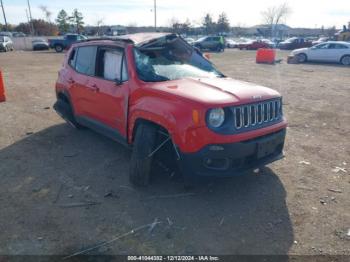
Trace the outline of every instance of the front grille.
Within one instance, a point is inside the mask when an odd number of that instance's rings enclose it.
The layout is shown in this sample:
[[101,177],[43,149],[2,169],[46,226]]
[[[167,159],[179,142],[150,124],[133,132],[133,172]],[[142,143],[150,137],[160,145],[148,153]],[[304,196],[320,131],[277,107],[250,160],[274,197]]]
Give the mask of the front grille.
[[268,125],[278,121],[282,119],[282,105],[280,99],[276,99],[274,100],[264,101],[262,102],[232,107],[234,118],[234,126],[235,130],[239,131],[247,129],[256,128]]

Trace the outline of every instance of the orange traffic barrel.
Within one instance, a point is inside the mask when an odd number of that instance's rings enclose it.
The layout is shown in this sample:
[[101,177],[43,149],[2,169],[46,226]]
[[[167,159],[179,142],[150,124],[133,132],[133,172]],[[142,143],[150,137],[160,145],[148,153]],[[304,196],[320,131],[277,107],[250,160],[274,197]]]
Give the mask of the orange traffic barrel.
[[275,49],[271,49],[261,48],[257,50],[256,57],[256,63],[263,63],[274,64],[275,62],[276,55],[276,51]]
[[0,102],[2,102],[6,101],[5,93],[5,89],[2,73],[2,72],[0,69]]
[[211,58],[210,53],[204,53],[204,57],[208,60],[212,59]]

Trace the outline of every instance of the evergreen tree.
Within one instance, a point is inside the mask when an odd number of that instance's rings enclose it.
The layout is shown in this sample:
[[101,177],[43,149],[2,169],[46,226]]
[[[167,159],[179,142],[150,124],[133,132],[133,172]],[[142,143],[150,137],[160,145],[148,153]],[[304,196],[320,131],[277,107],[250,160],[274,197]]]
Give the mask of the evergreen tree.
[[207,34],[212,34],[214,32],[215,28],[215,23],[214,23],[212,18],[210,14],[208,12],[208,15],[207,13],[203,19],[203,23],[202,23],[204,28],[205,28]]
[[66,11],[62,9],[58,14],[57,19],[56,17],[56,22],[58,26],[59,30],[61,33],[65,33],[68,32],[70,26],[69,22],[69,18],[67,13]]
[[229,32],[230,30],[230,26],[229,19],[227,17],[226,13],[224,12],[220,14],[217,22],[217,31],[220,33]]
[[75,8],[71,17],[70,16],[70,21],[73,23],[76,28],[76,32],[79,33],[80,33],[83,28],[84,23],[83,20],[83,16],[81,12],[80,12],[76,9]]

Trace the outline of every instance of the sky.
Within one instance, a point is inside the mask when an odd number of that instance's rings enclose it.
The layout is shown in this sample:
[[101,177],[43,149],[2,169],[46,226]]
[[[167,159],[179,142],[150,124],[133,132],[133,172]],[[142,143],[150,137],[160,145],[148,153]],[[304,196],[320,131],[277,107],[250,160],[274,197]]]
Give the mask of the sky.
[[[197,0],[157,0],[157,14],[158,26],[168,26],[173,18],[179,21],[184,21],[188,18],[193,25],[200,25],[203,16],[208,12],[216,19],[221,12],[226,12],[232,26],[252,26],[263,23],[263,21],[261,13],[269,7],[287,3],[292,11],[285,21],[289,26],[315,28],[336,26],[337,28],[341,28],[343,24],[350,22],[350,0],[252,0],[248,1],[226,0],[213,0],[209,1]],[[126,25],[149,26],[154,25],[153,0],[38,0],[30,0],[32,13],[33,18],[44,18],[44,15],[38,6],[45,5],[52,13],[52,20],[55,19],[59,10],[64,9],[70,14],[75,7],[83,14],[85,24],[92,25],[96,25],[98,20],[102,20],[104,25]],[[27,0],[3,0],[8,23],[13,24],[17,24],[21,22],[26,22],[26,16]],[[4,23],[2,13],[0,13],[0,23]]]

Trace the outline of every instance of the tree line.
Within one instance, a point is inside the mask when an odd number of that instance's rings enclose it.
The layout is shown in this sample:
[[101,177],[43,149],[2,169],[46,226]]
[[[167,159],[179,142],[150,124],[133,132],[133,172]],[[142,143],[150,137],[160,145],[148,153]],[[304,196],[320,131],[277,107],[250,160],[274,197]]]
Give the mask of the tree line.
[[[218,21],[215,21],[211,14],[208,13],[202,18],[201,25],[203,33],[208,34],[220,34],[229,33],[231,29],[229,20],[226,13],[222,12],[219,16],[217,20]],[[186,21],[181,23],[176,18],[172,18],[170,22],[170,26],[171,30],[175,33],[182,34],[192,34],[196,33],[195,26],[193,26],[189,20],[190,19],[186,19]]]
[[[39,8],[43,13],[45,19],[34,19],[28,22],[20,24],[16,26],[12,25],[8,25],[8,29],[0,23],[0,31],[5,31],[5,30],[21,32],[33,35],[51,35],[64,34],[70,32],[80,33],[84,32],[84,18],[82,13],[77,9],[75,9],[70,13],[63,9],[59,11],[57,16],[53,22],[52,13],[46,6],[41,5]],[[205,34],[209,35],[216,34],[222,34],[233,33],[239,35],[241,35],[240,31],[244,32],[243,27],[241,26],[231,27],[230,22],[226,13],[222,11],[216,19],[209,13],[205,14],[199,22],[191,22],[187,19],[181,23],[177,18],[172,18],[168,27],[158,28],[161,30],[171,31],[178,34],[191,35]],[[269,7],[261,12],[261,20],[267,28],[267,36],[272,37],[277,37],[278,25],[285,23],[286,19],[291,13],[292,11],[286,3]],[[103,26],[103,19],[99,19],[94,26],[89,27],[89,34],[103,34],[103,31],[109,26]],[[326,35],[334,34],[335,27],[324,29],[322,26],[322,31]],[[126,26],[127,29],[130,28],[129,32],[137,31],[137,27],[133,26]]]
[[[52,35],[64,34],[68,32],[72,32],[81,33],[84,28],[84,19],[82,13],[77,10],[79,9],[74,9],[70,15],[66,11],[62,9],[58,14],[54,23],[51,19],[52,13],[48,10],[46,6],[40,6],[40,8],[44,14],[46,19],[33,19],[29,22],[21,23],[15,26],[13,25],[8,25],[7,31],[11,31],[22,32],[26,34],[39,35],[49,36]],[[5,31],[5,26],[0,23],[0,31]]]

